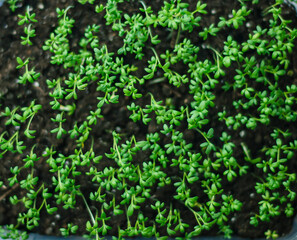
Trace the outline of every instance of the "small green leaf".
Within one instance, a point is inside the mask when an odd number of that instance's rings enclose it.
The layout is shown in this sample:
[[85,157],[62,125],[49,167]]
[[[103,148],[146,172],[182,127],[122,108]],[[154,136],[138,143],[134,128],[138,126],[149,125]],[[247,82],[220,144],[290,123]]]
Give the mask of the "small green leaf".
[[223,58],[223,63],[225,67],[230,67],[231,63],[231,58],[228,56],[227,56]]
[[134,208],[132,204],[130,204],[128,208],[127,213],[128,216],[132,216],[134,212]]

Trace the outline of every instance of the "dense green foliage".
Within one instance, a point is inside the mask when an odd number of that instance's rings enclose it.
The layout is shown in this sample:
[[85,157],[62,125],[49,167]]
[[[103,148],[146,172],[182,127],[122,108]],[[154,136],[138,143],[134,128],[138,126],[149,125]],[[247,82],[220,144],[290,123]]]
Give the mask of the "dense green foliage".
[[[104,15],[107,25],[123,39],[123,45],[115,52],[110,51],[108,46],[101,44],[96,34],[100,31],[100,26],[95,24],[86,28],[77,53],[71,50],[69,41],[75,21],[68,15],[68,9],[57,9],[58,27],[52,32],[42,49],[51,53],[51,64],[60,65],[69,70],[69,75],[47,80],[52,110],[56,115],[51,120],[55,125],[55,129],[47,129],[59,139],[67,137],[75,140],[76,150],[69,156],[49,145],[40,157],[35,152],[36,143],[32,146],[26,145],[26,139],[34,139],[37,129],[32,129],[31,123],[43,106],[35,98],[29,106],[19,106],[13,109],[6,106],[0,116],[6,120],[5,125],[17,127],[13,135],[3,131],[0,137],[1,161],[5,161],[5,153],[11,152],[22,157],[22,164],[12,167],[10,179],[1,179],[1,184],[7,184],[11,187],[17,184],[28,193],[20,199],[15,195],[10,197],[11,204],[23,204],[28,211],[20,212],[16,225],[7,226],[11,231],[8,236],[16,238],[18,228],[23,225],[30,230],[39,225],[40,213],[44,209],[50,214],[56,213],[60,205],[65,209],[74,208],[78,198],[82,198],[90,217],[85,226],[90,235],[99,238],[109,233],[111,227],[111,216],[126,215],[125,228],[118,226],[118,238],[140,235],[162,239],[182,233],[188,239],[211,229],[216,225],[225,237],[231,237],[232,231],[228,223],[233,213],[241,210],[243,204],[230,193],[225,191],[222,182],[233,182],[247,174],[253,175],[252,169],[256,168],[262,171],[255,186],[256,191],[262,199],[249,224],[256,226],[262,221],[268,221],[284,212],[288,218],[294,215],[292,204],[296,197],[296,193],[291,186],[296,183],[296,174],[288,169],[287,163],[296,157],[297,141],[291,138],[290,123],[296,122],[296,101],[297,85],[282,83],[282,78],[292,75],[289,57],[294,47],[297,30],[290,27],[290,22],[281,16],[283,0],[277,0],[264,13],[270,19],[267,28],[257,26],[245,41],[239,43],[231,35],[226,38],[222,50],[206,45],[197,46],[180,34],[201,28],[198,37],[202,41],[214,37],[221,31],[241,28],[252,11],[247,7],[247,3],[259,4],[257,0],[239,0],[241,8],[232,10],[229,18],[220,17],[220,21],[206,26],[200,26],[207,5],[198,0],[194,11],[188,10],[188,4],[178,0],[165,1],[156,15],[150,6],[141,1],[141,11],[132,15],[124,14],[116,7],[125,0],[108,0],[106,4],[96,5],[96,12]],[[141,122],[145,125],[154,120],[163,127],[161,131],[147,134],[145,139],[123,136],[115,130],[111,133],[113,138],[113,144],[105,155],[96,155],[93,145],[92,129],[105,117],[101,110],[106,104],[117,104],[121,93],[130,98],[132,103],[126,107],[132,121]],[[144,96],[139,89],[144,83],[156,84],[167,81],[175,88],[186,86],[194,101],[178,107],[171,104],[170,99],[165,103],[152,94]],[[97,99],[97,108],[90,111],[84,122],[74,124],[70,130],[65,129],[66,116],[75,113],[78,92],[86,91],[92,82],[97,82],[96,91],[102,93]],[[232,133],[240,129],[242,134],[256,131],[264,126],[268,129],[271,141],[264,145],[258,153],[252,153],[244,140],[239,144],[233,141]],[[181,215],[180,210],[157,199],[150,193],[153,187],[163,188],[170,185],[175,187],[174,198],[190,211],[196,220],[196,226],[192,227]],[[219,86],[223,92],[235,95],[233,105],[226,109],[220,106],[214,117],[226,128],[222,131],[211,125],[209,112],[214,112],[216,95]],[[31,60],[17,57],[18,68],[21,74],[18,84],[33,84],[41,77],[31,64]],[[25,26],[21,44],[32,45],[32,38],[37,37],[34,30],[35,14],[28,10],[19,16],[19,25]],[[155,51],[161,39],[155,33],[155,28],[164,28],[176,33],[175,46],[162,53]],[[45,158],[52,176],[51,185],[39,182],[35,169],[41,158]],[[124,62],[124,56],[130,54],[140,61],[145,58],[144,50],[152,55],[143,68],[146,73],[141,77],[136,77],[137,67]],[[98,189],[85,196],[77,182],[81,174],[89,175],[92,185]],[[184,122],[190,131],[201,136],[202,141],[198,143],[186,142],[183,132],[177,130]],[[151,209],[156,212],[155,219],[149,219],[143,213],[142,208],[147,202],[152,199]],[[61,228],[61,235],[75,234],[78,227],[70,222],[66,228]],[[148,159],[135,163],[136,153],[150,152]],[[206,197],[203,201],[192,192],[193,186],[199,187]],[[212,58],[200,59],[199,54],[202,49],[213,53]],[[150,104],[141,107],[136,100],[150,96]],[[111,166],[98,170],[103,159],[113,162]],[[173,67],[181,63],[188,70],[182,74]],[[232,79],[225,77],[231,67],[237,70]],[[267,228],[266,237],[276,238],[277,233]],[[167,174],[171,167],[179,170],[175,177]],[[77,0],[82,4],[96,4],[94,0]],[[96,202],[96,212],[88,206],[90,202]],[[166,144],[160,143],[160,136],[169,138]],[[20,172],[29,170],[26,178],[20,177]],[[13,11],[17,1],[9,0]],[[166,236],[160,235],[159,229],[166,229]],[[55,206],[48,204],[50,198],[55,200]],[[280,123],[269,127],[275,118]],[[237,159],[238,152],[242,153],[244,159]],[[158,77],[157,72],[161,72],[162,76]]]

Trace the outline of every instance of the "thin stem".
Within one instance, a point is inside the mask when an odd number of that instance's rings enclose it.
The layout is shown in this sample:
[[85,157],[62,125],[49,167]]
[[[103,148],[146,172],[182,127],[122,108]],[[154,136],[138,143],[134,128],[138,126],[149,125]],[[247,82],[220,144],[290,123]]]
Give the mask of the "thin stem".
[[80,192],[81,197],[82,197],[87,209],[93,224],[94,226],[95,224],[95,219],[89,207],[89,205],[88,205],[86,200],[83,194]]

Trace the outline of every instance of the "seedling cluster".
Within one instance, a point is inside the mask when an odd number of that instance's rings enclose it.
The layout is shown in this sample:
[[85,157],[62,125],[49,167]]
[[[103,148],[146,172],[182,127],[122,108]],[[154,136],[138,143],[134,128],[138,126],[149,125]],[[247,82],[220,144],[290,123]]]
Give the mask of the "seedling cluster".
[[[290,59],[296,44],[297,30],[282,14],[283,0],[275,0],[262,14],[267,20],[267,26],[256,26],[242,41],[229,34],[221,43],[210,45],[205,43],[219,41],[216,37],[220,32],[232,32],[244,27],[258,0],[242,0],[237,2],[238,8],[231,10],[229,16],[219,16],[216,22],[203,26],[203,17],[209,13],[206,1],[195,1],[195,8],[189,11],[189,4],[179,0],[166,0],[158,11],[152,9],[150,1],[108,0],[100,4],[93,0],[77,0],[81,4],[94,5],[94,10],[105,18],[105,24],[122,40],[122,46],[116,51],[111,51],[108,45],[102,43],[98,36],[103,23],[89,25],[79,43],[79,50],[72,50],[70,39],[76,23],[70,13],[73,6],[56,10],[58,24],[43,45],[43,50],[51,53],[50,64],[66,69],[68,74],[51,80],[35,71],[33,59],[16,58],[20,75],[18,83],[25,87],[45,79],[54,128],[46,130],[57,139],[72,141],[75,147],[72,153],[61,152],[56,145],[48,146],[42,151],[36,151],[39,143],[33,141],[40,129],[33,129],[32,124],[44,107],[37,99],[33,99],[29,106],[1,106],[1,118],[7,130],[0,134],[1,163],[8,161],[7,155],[20,159],[18,165],[11,167],[10,179],[1,179],[1,186],[21,189],[27,193],[20,197],[17,193],[9,196],[11,204],[23,206],[15,224],[6,226],[10,233],[2,232],[2,236],[11,238],[26,237],[26,233],[17,231],[22,227],[34,231],[41,221],[41,213],[56,214],[62,209],[75,209],[77,201],[83,201],[90,219],[85,223],[85,235],[99,239],[116,232],[114,239],[136,236],[151,237],[166,239],[170,236],[189,239],[201,235],[214,228],[218,229],[218,234],[230,238],[232,234],[231,219],[245,207],[243,201],[237,198],[236,189],[226,188],[246,176],[255,182],[254,189],[260,200],[250,217],[251,229],[261,222],[268,222],[281,214],[291,217],[295,214],[296,198],[296,173],[288,167],[295,161],[297,146],[295,125],[297,114],[297,87],[293,79],[294,72]],[[142,139],[121,133],[115,129],[103,134],[111,134],[112,142],[109,152],[100,155],[94,147],[97,140],[94,136],[94,132],[104,119],[104,108],[108,105],[115,106],[123,99],[129,99],[126,109],[129,113],[129,119],[145,129],[151,122],[157,126],[156,131],[144,133]],[[169,84],[173,90],[186,89],[187,100],[175,105],[170,98],[162,99],[149,92],[142,92],[141,87],[160,85],[165,83]],[[23,14],[19,14],[19,25],[24,25],[24,34],[20,38],[22,46],[30,47],[38,36],[33,24],[37,22],[34,10],[27,8]],[[89,111],[84,121],[75,121],[73,125],[66,124],[75,114],[80,95],[87,94],[95,85],[97,106]],[[257,149],[247,136],[256,136],[261,129],[265,129],[265,143]],[[39,180],[40,163],[46,166],[52,177],[47,183]],[[70,221],[67,226],[60,229],[63,236],[75,234],[79,227]],[[129,16],[120,6],[132,3],[140,8]],[[217,101],[218,93],[232,100],[232,106],[227,106]],[[168,33],[168,48],[164,49],[159,34],[162,30]],[[81,189],[81,175],[87,176],[90,191]],[[159,198],[161,189],[172,189],[173,195]],[[273,229],[266,229],[266,238],[275,238],[279,235]],[[140,67],[127,61],[127,56],[141,62]],[[195,136],[193,142],[187,141],[185,130]],[[13,12],[18,1],[9,0],[10,7]],[[113,223],[117,217],[125,220],[119,226]]]

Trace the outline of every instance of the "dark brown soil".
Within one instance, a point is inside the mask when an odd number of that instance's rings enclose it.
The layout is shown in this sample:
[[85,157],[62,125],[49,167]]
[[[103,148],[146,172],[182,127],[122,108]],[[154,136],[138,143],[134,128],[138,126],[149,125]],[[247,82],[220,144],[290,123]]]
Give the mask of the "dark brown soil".
[[[42,51],[42,47],[45,41],[57,25],[56,8],[63,9],[70,5],[74,6],[69,12],[69,16],[75,19],[71,43],[73,49],[77,49],[78,43],[84,33],[84,29],[90,24],[98,23],[101,27],[98,34],[100,43],[107,45],[110,52],[117,52],[123,41],[109,28],[105,26],[103,15],[95,14],[93,6],[80,4],[73,0],[58,0],[54,1],[38,0],[25,0],[21,7],[14,13],[10,11],[6,2],[0,9],[0,112],[6,107],[27,106],[35,99],[44,107],[32,123],[32,129],[39,129],[35,139],[26,142],[27,147],[36,143],[36,154],[40,157],[46,147],[53,145],[57,151],[67,155],[72,154],[75,148],[74,141],[67,137],[57,140],[50,130],[56,127],[50,120],[54,115],[49,103],[51,99],[48,94],[50,90],[46,84],[46,79],[55,79],[66,74],[68,70],[49,64],[50,53]],[[262,221],[257,228],[249,225],[250,217],[258,208],[258,203],[261,198],[256,192],[254,187],[257,180],[248,174],[231,183],[224,181],[224,189],[238,199],[243,202],[243,209],[231,218],[230,223],[235,235],[246,237],[263,237],[265,231],[270,228],[276,230],[281,235],[288,233],[291,229],[293,218],[288,219],[283,214],[268,223]],[[162,128],[153,121],[147,125],[132,122],[129,118],[129,113],[126,106],[130,103],[130,99],[121,94],[119,104],[103,106],[104,119],[91,131],[95,140],[94,149],[97,155],[102,155],[109,150],[112,145],[112,137],[111,133],[114,129],[118,132],[123,133],[123,142],[134,134],[137,140],[145,139],[147,133],[158,131]],[[40,226],[32,230],[41,234],[54,235],[60,235],[59,227],[65,227],[71,221],[79,226],[78,235],[85,234],[85,224],[89,217],[82,199],[77,198],[76,209],[64,210],[59,206],[59,214],[49,215],[45,213],[41,217]],[[167,81],[157,84],[147,84],[138,88],[141,93],[151,92],[156,98],[165,101],[170,98],[174,106],[180,106],[192,102],[192,97],[187,91],[187,87],[173,88]],[[95,85],[89,85],[88,94],[82,91],[78,96],[76,103],[77,108],[73,116],[67,117],[67,121],[63,126],[66,130],[71,129],[75,121],[80,122],[84,121],[90,110],[96,108],[98,94]],[[8,197],[17,194],[21,197],[25,192],[17,185],[10,189],[5,181],[5,186],[0,189],[0,225],[15,223],[18,213],[24,210],[20,204],[12,208]],[[17,24],[18,19],[17,14],[24,14],[26,6],[31,6],[36,14],[38,22],[34,24],[37,37],[33,38],[33,46],[25,47],[20,44],[20,37],[23,33],[23,27]],[[228,16],[233,8],[238,8],[238,1],[232,0],[217,1],[207,0],[207,9],[209,13],[203,18],[201,24],[207,26],[213,22],[218,22],[220,16]],[[16,59],[17,55],[23,59],[30,57],[30,66],[35,66],[35,71],[42,73],[38,81],[38,85],[28,84],[24,86],[17,83],[20,71],[16,69]],[[261,128],[254,132],[248,132],[245,141],[250,148],[252,154],[258,152],[267,141],[271,141],[267,133],[269,129]],[[227,35],[231,35],[239,42],[244,41],[248,35],[248,28],[242,28],[226,32],[222,32],[215,38],[209,38],[206,43],[221,50]],[[262,12],[269,5],[270,1],[261,1],[248,18],[249,29],[253,29],[258,25],[267,26],[267,20],[263,17]],[[6,154],[0,161],[0,172],[1,180],[11,177],[10,166],[20,165],[21,155]],[[176,34],[168,38],[169,33],[161,29],[155,29],[162,42],[157,49],[158,53],[163,53],[167,48],[172,49],[175,40]],[[37,168],[39,180],[49,184],[52,176],[48,172],[48,167],[42,156]],[[232,106],[233,98],[217,88],[216,101],[219,108]],[[130,56],[126,57],[125,61],[138,67],[137,75],[141,76],[145,74],[142,66],[153,54],[148,51],[142,61],[137,60]],[[85,196],[95,189],[90,184],[90,178],[83,174],[78,181]],[[142,6],[136,0],[121,5],[122,9],[128,13],[135,11]],[[199,144],[200,136],[187,129],[184,133],[186,141]],[[165,191],[153,190],[160,200],[165,201],[175,190],[169,188]],[[293,24],[297,24],[295,13],[292,9],[284,5],[283,12],[286,19],[293,19]],[[200,45],[202,40],[196,37],[199,29],[195,29],[193,33],[186,36],[195,44]],[[162,0],[146,1],[155,12],[163,4]],[[216,127],[217,132],[223,132],[223,125],[216,119],[212,120],[209,127]],[[297,60],[296,55],[291,56],[292,67],[294,74],[292,78],[296,79],[297,69]],[[14,129],[4,125],[4,119],[0,117],[0,133],[7,131],[11,133]],[[240,143],[241,139],[239,131],[229,131],[234,141]],[[288,166],[291,172],[296,172],[297,166],[297,161],[291,161]],[[201,50],[200,59],[207,58],[213,53],[206,50]],[[144,97],[136,103],[145,107],[148,102],[149,98]],[[114,220],[113,226],[125,221],[122,216]],[[217,228],[204,234],[209,235],[216,235]],[[145,153],[139,156],[141,163],[147,157]],[[181,72],[185,71],[184,66],[177,66],[177,71]],[[297,128],[293,131],[292,139],[297,138]],[[102,169],[110,163],[102,160]],[[260,173],[258,169],[250,168],[255,174]],[[271,125],[276,127],[279,123],[276,119]],[[242,153],[238,152],[237,159],[243,158]],[[188,0],[191,9],[196,5]],[[231,69],[225,78],[233,74]],[[151,215],[148,209],[145,209],[147,216]],[[210,116],[215,116],[215,112],[210,112]],[[166,137],[160,141],[166,143]],[[179,130],[184,131],[183,124]],[[186,217],[186,211],[182,213]],[[25,151],[24,156],[29,153]],[[294,205],[296,209],[296,200]]]

